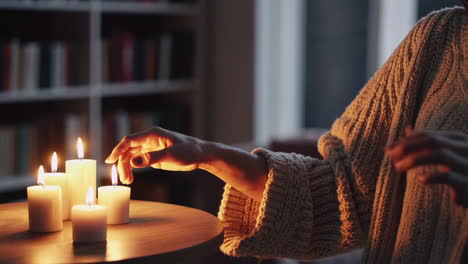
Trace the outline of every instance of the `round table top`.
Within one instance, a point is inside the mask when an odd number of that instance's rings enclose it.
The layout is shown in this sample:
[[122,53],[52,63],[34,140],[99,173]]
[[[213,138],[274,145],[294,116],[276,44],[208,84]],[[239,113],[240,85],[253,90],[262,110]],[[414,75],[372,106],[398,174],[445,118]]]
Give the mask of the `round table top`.
[[107,242],[84,244],[74,244],[72,238],[72,228],[71,221],[64,221],[63,230],[58,232],[48,233],[35,233],[28,231],[28,215],[27,202],[0,204],[0,263],[99,263],[123,261],[133,263],[155,262],[166,263],[182,262],[208,254],[217,250],[223,239],[223,228],[218,218],[206,212],[191,208],[163,203],[131,200],[130,205],[130,223],[121,225],[108,225]]

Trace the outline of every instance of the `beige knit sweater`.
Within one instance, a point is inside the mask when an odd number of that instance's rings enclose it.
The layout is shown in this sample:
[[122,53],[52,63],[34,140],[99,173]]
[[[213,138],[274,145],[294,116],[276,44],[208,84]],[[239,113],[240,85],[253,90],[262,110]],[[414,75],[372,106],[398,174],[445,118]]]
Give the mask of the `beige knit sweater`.
[[280,257],[304,259],[318,258],[341,253],[360,246],[366,249],[363,263],[458,263],[468,230],[467,211],[453,202],[446,186],[439,185],[429,186],[421,184],[417,179],[418,174],[434,170],[431,166],[410,170],[405,177],[397,175],[384,151],[385,145],[401,137],[406,126],[411,124],[417,129],[442,130],[459,130],[468,133],[468,75],[467,71],[468,37],[468,20],[460,7],[435,12],[420,21],[342,115],[333,125],[331,130],[320,139],[319,149],[325,160],[319,160],[295,154],[277,153],[258,148],[253,152],[264,156],[269,168],[268,179],[261,203],[257,202],[226,184],[219,216],[225,227],[225,237],[221,249],[225,254],[237,256]]

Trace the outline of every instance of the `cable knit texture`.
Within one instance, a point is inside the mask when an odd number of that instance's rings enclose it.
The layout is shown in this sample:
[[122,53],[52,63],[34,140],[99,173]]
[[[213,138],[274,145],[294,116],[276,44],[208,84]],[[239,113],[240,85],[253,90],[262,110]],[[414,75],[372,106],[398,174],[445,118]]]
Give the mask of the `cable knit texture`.
[[426,167],[410,170],[405,177],[396,175],[389,159],[384,153],[384,146],[402,137],[404,128],[408,125],[414,125],[416,129],[468,131],[467,74],[467,57],[468,25],[462,8],[451,8],[432,13],[417,24],[389,59],[368,83],[340,118],[335,121],[330,131],[321,137],[318,148],[324,159],[320,160],[295,154],[277,153],[258,148],[252,152],[264,157],[268,164],[269,173],[262,201],[256,202],[227,184],[218,216],[225,226],[225,239],[220,249],[230,256],[282,257],[305,259],[318,258],[340,253],[358,247],[366,247],[363,263],[457,263],[463,249],[467,228],[467,212],[452,201],[447,186],[424,186],[417,179],[419,174],[431,172],[434,168]]

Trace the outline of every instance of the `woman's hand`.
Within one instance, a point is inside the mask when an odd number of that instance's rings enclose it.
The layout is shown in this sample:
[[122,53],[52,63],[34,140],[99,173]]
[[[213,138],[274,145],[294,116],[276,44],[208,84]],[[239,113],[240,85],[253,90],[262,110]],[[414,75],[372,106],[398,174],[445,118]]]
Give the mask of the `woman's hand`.
[[158,169],[177,171],[189,171],[197,169],[203,169],[215,175],[225,182],[229,184],[245,194],[257,200],[261,200],[267,177],[267,171],[265,162],[263,158],[257,155],[247,152],[222,144],[209,142],[158,127],[153,127],[147,130],[124,137],[121,141],[114,149],[105,162],[109,164],[118,163],[117,166],[122,183],[129,184],[133,182],[132,167],[137,168],[151,166]]
[[436,165],[439,171],[431,175],[422,175],[419,180],[426,184],[446,184],[450,186],[456,202],[464,207],[468,207],[468,135],[461,132],[439,131],[413,131],[409,126],[405,131],[405,137],[387,147],[387,152],[391,158],[397,171],[404,172],[415,167],[427,165]]
[[132,167],[138,168],[150,166],[159,169],[174,171],[190,171],[199,168],[204,152],[202,149],[203,144],[202,140],[158,127],[151,127],[153,128],[124,137],[119,144],[115,147],[110,155],[106,158],[105,162],[111,164],[118,162],[117,166],[121,181],[126,184],[133,183]]

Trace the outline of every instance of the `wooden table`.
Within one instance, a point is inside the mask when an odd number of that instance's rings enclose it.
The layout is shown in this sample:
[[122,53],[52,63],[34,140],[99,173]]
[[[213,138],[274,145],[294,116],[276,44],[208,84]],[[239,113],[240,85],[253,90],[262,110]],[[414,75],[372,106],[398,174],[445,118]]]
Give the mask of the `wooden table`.
[[153,202],[132,200],[130,204],[130,223],[122,225],[108,225],[107,241],[103,243],[81,244],[74,244],[72,240],[72,232],[71,221],[65,221],[62,231],[51,233],[33,233],[28,230],[27,202],[4,204],[0,204],[0,263],[110,263],[192,263],[206,255],[217,250],[223,238],[223,230],[220,221],[214,216],[208,213],[191,208],[169,204]]

